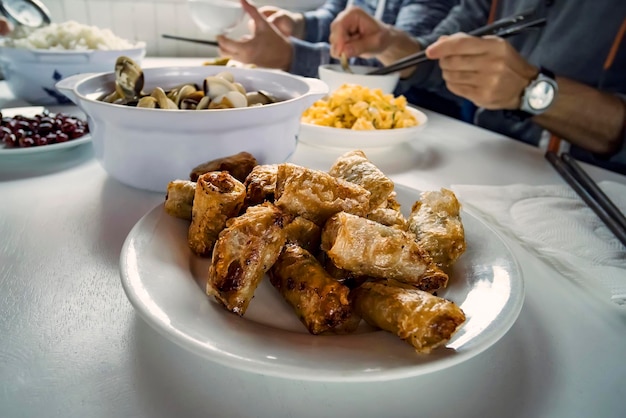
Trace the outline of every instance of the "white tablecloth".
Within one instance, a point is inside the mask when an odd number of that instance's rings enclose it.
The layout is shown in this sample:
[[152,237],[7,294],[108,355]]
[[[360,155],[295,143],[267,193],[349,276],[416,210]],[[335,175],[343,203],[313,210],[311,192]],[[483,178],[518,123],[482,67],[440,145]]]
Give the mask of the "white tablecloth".
[[[161,336],[138,317],[121,289],[118,264],[122,245],[131,228],[149,210],[164,200],[162,195],[132,189],[108,177],[94,157],[89,144],[59,153],[26,158],[0,158],[0,417],[8,417],[292,417],[553,417],[622,417],[626,408],[626,313],[618,306],[589,292],[538,257],[513,236],[502,236],[517,258],[525,279],[526,299],[518,320],[503,338],[486,351],[461,364],[431,374],[389,382],[338,384],[273,378],[217,365],[179,347]],[[496,186],[523,183],[530,185],[563,184],[561,179],[536,149],[428,111],[429,124],[412,143],[392,149],[367,153],[369,158],[398,183],[424,190],[455,184]],[[315,168],[327,169],[341,151],[311,148],[300,144],[292,161]],[[594,178],[626,184],[626,177],[589,167]],[[4,85],[0,82],[0,107],[13,102]],[[177,64],[177,60],[148,60],[148,64]]]

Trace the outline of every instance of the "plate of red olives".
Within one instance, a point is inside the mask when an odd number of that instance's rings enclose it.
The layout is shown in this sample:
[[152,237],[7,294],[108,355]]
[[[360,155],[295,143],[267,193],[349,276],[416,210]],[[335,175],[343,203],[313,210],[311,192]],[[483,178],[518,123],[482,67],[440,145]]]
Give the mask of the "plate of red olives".
[[87,122],[79,117],[62,112],[54,113],[43,107],[37,106],[26,107],[8,108],[0,110],[0,156],[29,154],[53,151],[74,147],[92,141]]

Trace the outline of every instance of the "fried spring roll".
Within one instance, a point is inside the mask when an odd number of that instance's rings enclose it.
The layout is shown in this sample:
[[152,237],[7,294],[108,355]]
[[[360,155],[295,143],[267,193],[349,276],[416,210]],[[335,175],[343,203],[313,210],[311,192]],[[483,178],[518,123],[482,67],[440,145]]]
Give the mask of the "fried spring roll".
[[352,292],[353,304],[355,310],[368,324],[393,333],[414,347],[417,352],[425,354],[429,353],[435,348],[446,344],[465,321],[466,317],[462,309],[452,302],[423,291],[413,288],[391,280],[386,280],[378,282],[366,282]]
[[219,234],[226,225],[226,221],[233,216],[237,216],[243,204],[245,196],[245,186],[224,170],[220,172],[212,172],[201,175],[198,179],[194,196],[192,212],[192,218],[188,233],[188,243],[190,248],[195,254],[208,257]]
[[358,275],[364,275],[380,278],[393,279],[410,284],[422,290],[433,292],[447,285],[448,277],[417,244],[413,234],[360,217],[342,212],[330,218],[323,227],[322,234],[322,249],[337,267],[351,271]]
[[266,201],[274,202],[275,189],[276,185],[276,179],[278,167],[275,163],[270,165],[259,165],[255,166],[246,178],[244,184],[246,187],[246,198],[245,205],[248,206],[259,204]]
[[206,293],[213,296],[230,311],[243,317],[254,294],[255,290],[265,274],[276,261],[285,243],[286,237],[283,224],[291,220],[272,204],[267,202],[261,205],[249,207],[244,214],[229,220],[227,227],[220,234],[214,248],[211,264],[209,268]]
[[421,193],[420,200],[414,203],[412,210],[408,218],[409,231],[414,233],[420,247],[429,253],[436,264],[443,267],[453,264],[464,252],[466,248],[464,229],[460,214],[460,204],[454,193],[450,190],[443,188],[439,191],[428,191]]
[[322,251],[318,258],[324,267],[327,273],[339,282],[347,286],[348,288],[353,289],[357,287],[366,281],[375,279],[369,276],[358,275],[348,270],[342,269],[336,266],[328,256]]
[[190,181],[197,181],[199,176],[208,172],[217,171],[227,171],[240,182],[244,182],[246,178],[251,171],[258,163],[255,157],[251,154],[247,152],[240,152],[240,153],[212,160],[201,164],[192,169],[190,176]]
[[306,168],[292,164],[285,163],[278,166],[275,197],[277,206],[286,211],[303,217],[321,225],[331,216],[338,212],[343,211],[363,216],[369,211],[370,192],[360,186],[332,176],[325,172]]
[[385,202],[394,189],[394,183],[377,167],[369,160],[363,151],[359,150],[354,150],[346,153],[339,157],[331,167],[328,173],[335,177],[343,179],[349,182],[357,184],[363,187],[371,193],[370,200],[370,208],[376,208]]
[[287,238],[287,242],[296,244],[315,255],[320,250],[321,234],[321,228],[316,224],[298,215],[292,222],[285,226],[285,230]]
[[192,210],[196,186],[196,183],[188,180],[175,180],[168,183],[164,206],[165,211],[171,216],[187,220],[192,220]]
[[388,209],[392,209],[398,211],[402,210],[401,209],[401,205],[397,200],[397,194],[395,191],[391,193],[387,199],[387,200],[380,206]]
[[367,214],[366,218],[377,222],[387,226],[390,226],[402,230],[408,230],[408,222],[407,220],[400,211],[389,208],[381,207],[377,207],[371,211]]
[[270,270],[269,275],[272,284],[292,307],[300,320],[306,327],[310,333],[315,335],[328,332],[337,327],[341,327],[351,316],[351,304],[348,297],[349,289],[329,276],[322,266],[313,255],[304,249],[294,244],[287,244],[276,262]]

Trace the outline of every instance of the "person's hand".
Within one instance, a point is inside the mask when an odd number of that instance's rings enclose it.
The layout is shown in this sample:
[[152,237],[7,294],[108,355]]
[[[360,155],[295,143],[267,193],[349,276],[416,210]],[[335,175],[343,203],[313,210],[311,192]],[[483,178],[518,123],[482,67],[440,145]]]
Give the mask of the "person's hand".
[[449,36],[443,36],[425,50],[428,58],[438,60],[447,86],[450,91],[471,101],[478,106],[488,109],[518,109],[521,97],[525,88],[538,73],[538,68],[530,64],[504,39],[492,36],[479,38],[460,33]]
[[240,40],[234,40],[222,35],[217,36],[220,55],[224,56],[228,56],[237,61],[248,64],[253,64],[261,67],[283,69],[281,70],[288,71],[291,65],[293,46],[287,37],[281,33],[279,29],[274,25],[268,22],[267,18],[261,14],[259,10],[253,6],[246,0],[241,0],[244,11],[250,16],[254,23],[254,30],[252,35],[246,35]]
[[0,17],[0,36],[5,36],[11,33],[13,29],[12,25],[11,24],[6,18],[2,17]]
[[391,39],[390,27],[371,16],[363,10],[357,7],[351,7],[339,13],[335,20],[331,23],[329,41],[331,45],[331,56],[338,58],[345,54],[348,58],[356,56],[360,56],[366,58],[373,57],[382,52],[388,47]]
[[[282,34],[288,37],[293,36],[300,39],[303,39],[305,34],[305,27],[304,16],[300,13],[296,13],[283,9],[272,6],[263,6],[258,9],[259,13],[265,17],[266,17],[268,22],[273,24]],[[251,28],[255,28],[253,24]]]

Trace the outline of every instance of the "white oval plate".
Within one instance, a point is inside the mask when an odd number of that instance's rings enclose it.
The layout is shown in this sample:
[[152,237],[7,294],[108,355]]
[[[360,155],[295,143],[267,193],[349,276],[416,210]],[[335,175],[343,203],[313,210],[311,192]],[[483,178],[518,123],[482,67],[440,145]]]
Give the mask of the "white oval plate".
[[[53,152],[71,148],[93,141],[90,134],[86,134],[81,137],[65,142],[39,146],[20,148],[6,148],[3,143],[0,143],[0,157],[11,156],[19,156],[43,153]],[[39,106],[30,106],[26,107],[7,108],[2,109],[2,115],[12,117],[16,115],[22,115],[30,117],[43,112],[46,108]]]
[[[514,323],[522,307],[524,296],[524,285],[518,264],[509,249],[493,230],[467,212],[462,213],[467,239],[467,251],[457,262],[450,276],[450,286],[441,295],[459,304],[466,314],[468,320],[448,344],[427,355],[418,355],[410,345],[390,333],[361,326],[356,334],[336,336],[314,336],[309,334],[267,279],[260,284],[244,318],[227,311],[212,298],[205,295],[203,288],[209,261],[192,255],[187,245],[188,222],[168,216],[160,204],[141,219],[130,232],[122,249],[120,263],[122,285],[133,307],[152,327],[177,344],[208,359],[233,368],[262,374],[294,379],[322,381],[381,381],[420,375],[452,366],[479,354],[500,339]],[[419,196],[419,191],[396,185],[399,201],[407,210]]]
[[408,106],[408,110],[415,116],[418,121],[418,125],[413,127],[393,129],[375,130],[356,130],[337,128],[322,126],[306,123],[301,123],[298,138],[299,142],[315,146],[348,149],[366,149],[391,147],[417,138],[419,133],[426,125],[428,120],[427,115],[419,110]]

